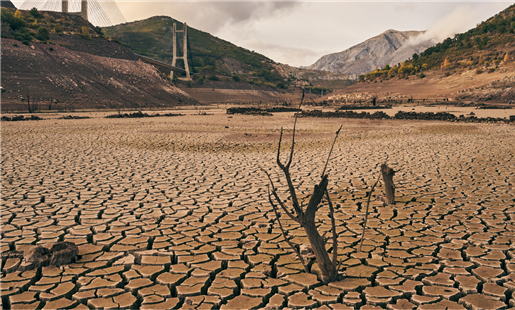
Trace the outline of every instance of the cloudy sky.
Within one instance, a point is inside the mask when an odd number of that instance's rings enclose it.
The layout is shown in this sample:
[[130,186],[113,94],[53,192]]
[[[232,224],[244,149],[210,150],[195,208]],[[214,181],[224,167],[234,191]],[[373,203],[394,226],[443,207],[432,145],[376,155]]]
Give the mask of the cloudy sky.
[[[403,31],[410,30],[429,30],[426,35],[438,41],[471,28],[509,6],[514,2],[500,1],[479,2],[475,1],[448,2],[444,1],[423,2],[419,1],[344,1],[340,0],[324,1],[228,1],[219,2],[201,0],[189,1],[170,1],[96,0],[100,2],[116,2],[126,20],[131,21],[143,19],[156,15],[167,15],[200,30],[205,31],[235,44],[260,53],[276,61],[296,66],[305,66],[313,63],[325,54],[339,52],[390,29]],[[16,4],[24,1],[12,1]]]

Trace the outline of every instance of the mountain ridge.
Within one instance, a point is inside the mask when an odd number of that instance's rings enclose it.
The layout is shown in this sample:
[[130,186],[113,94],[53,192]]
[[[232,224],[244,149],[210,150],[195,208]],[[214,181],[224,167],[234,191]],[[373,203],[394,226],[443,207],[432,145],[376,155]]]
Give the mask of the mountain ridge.
[[380,34],[353,46],[341,52],[324,55],[320,59],[310,66],[307,69],[323,70],[346,74],[359,75],[363,73],[372,71],[376,66],[392,65],[405,60],[415,53],[420,53],[428,47],[434,44],[429,40],[423,41],[416,44],[412,44],[415,38],[423,34],[425,31],[399,31],[392,29],[388,29]]

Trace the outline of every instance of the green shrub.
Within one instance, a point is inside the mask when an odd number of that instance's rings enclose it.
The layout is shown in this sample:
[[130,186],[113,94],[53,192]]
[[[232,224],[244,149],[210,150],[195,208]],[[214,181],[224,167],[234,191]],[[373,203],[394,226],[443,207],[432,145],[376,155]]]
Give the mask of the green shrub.
[[211,75],[207,77],[208,80],[213,81],[217,81],[221,80],[216,76],[214,75]]
[[23,44],[28,46],[29,45],[29,41],[27,40],[23,40],[22,43]]
[[55,49],[52,47],[50,47],[49,50],[52,51]]
[[29,12],[32,17],[36,19],[38,18],[42,18],[43,17],[41,13],[36,9],[38,8],[33,7]]
[[46,41],[50,39],[49,32],[47,28],[43,27],[39,27],[38,30],[36,37],[38,40],[42,41]]
[[[10,10],[5,8],[1,8],[1,17],[2,23],[7,23],[12,28],[10,29],[16,30],[21,28],[25,26],[25,22],[21,14],[13,14]],[[19,12],[21,11],[16,11]]]
[[54,28],[54,30],[57,34],[62,35],[63,31],[63,29],[61,25],[57,24]]
[[14,47],[18,47],[18,44],[16,43],[13,44]]

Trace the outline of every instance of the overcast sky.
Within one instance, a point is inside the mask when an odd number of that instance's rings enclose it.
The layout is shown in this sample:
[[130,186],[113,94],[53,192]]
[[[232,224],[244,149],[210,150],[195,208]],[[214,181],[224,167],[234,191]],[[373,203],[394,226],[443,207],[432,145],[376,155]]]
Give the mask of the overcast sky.
[[[131,21],[143,19],[157,15],[166,15],[235,44],[260,53],[276,61],[296,66],[305,66],[313,63],[325,54],[339,52],[390,29],[402,31],[413,30],[429,30],[427,35],[439,41],[460,32],[464,32],[499,12],[513,3],[500,1],[480,2],[474,1],[449,3],[444,1],[423,2],[419,1],[362,1],[356,2],[336,0],[330,1],[226,1],[222,2],[208,1],[173,1],[99,0],[98,1],[116,1],[126,20]],[[22,1],[12,1],[17,5]]]

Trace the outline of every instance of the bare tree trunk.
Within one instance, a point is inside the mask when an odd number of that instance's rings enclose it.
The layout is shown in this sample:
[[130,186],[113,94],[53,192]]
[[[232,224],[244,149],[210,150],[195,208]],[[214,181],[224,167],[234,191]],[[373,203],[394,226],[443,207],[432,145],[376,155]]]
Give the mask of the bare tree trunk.
[[[320,235],[315,224],[314,217],[313,218],[307,219],[303,227],[309,240],[319,268],[321,272],[322,278],[322,282],[326,283],[336,281],[338,276],[336,268],[336,264],[332,262],[325,248],[326,241]],[[333,249],[334,252],[337,249]]]
[[393,179],[393,177],[396,172],[385,164],[381,164],[381,171],[385,185],[386,201],[387,205],[394,205],[395,203],[395,189]]
[[[295,246],[289,240],[281,225],[278,212],[279,207],[274,204],[272,197],[274,197],[276,202],[284,213],[292,220],[304,228],[312,249],[315,255],[321,274],[322,281],[327,283],[338,280],[337,261],[337,236],[334,218],[334,209],[327,190],[328,182],[328,176],[325,172],[332,153],[333,148],[341,128],[337,132],[321,177],[320,183],[314,186],[313,192],[305,209],[299,201],[291,176],[290,169],[294,153],[295,141],[295,136],[298,114],[298,112],[295,116],[292,139],[292,144],[288,161],[285,165],[280,161],[281,145],[283,134],[283,130],[281,129],[276,160],[279,167],[283,172],[288,188],[292,203],[293,211],[285,205],[283,201],[279,196],[270,175],[266,170],[262,169],[269,179],[269,201],[273,208],[279,223],[282,232],[285,239],[299,257],[304,267],[306,272],[308,272],[306,265]],[[324,196],[326,194],[330,210],[330,215],[332,223],[333,237],[333,260],[331,260],[325,248],[326,240],[319,233],[315,223],[316,213]],[[299,108],[301,107],[304,96],[303,92],[301,101]]]

